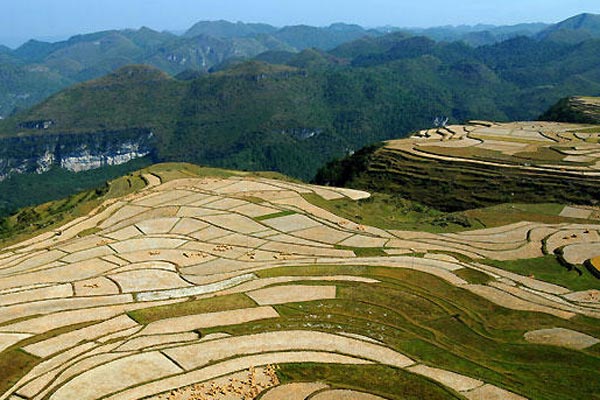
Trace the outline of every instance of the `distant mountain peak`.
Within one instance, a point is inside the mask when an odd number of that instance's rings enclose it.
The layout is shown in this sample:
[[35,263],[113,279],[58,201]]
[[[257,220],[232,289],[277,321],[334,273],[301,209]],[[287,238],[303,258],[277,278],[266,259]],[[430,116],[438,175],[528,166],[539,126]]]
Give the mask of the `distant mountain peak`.
[[591,38],[600,38],[600,14],[584,13],[569,18],[556,24],[552,25],[541,32],[538,36],[541,39],[547,39],[565,42],[579,42]]
[[248,37],[260,34],[270,34],[276,31],[278,29],[268,24],[258,23],[231,22],[224,20],[220,20],[216,21],[200,21],[193,25],[183,36],[188,37],[193,37],[201,35],[207,35],[222,38]]
[[585,13],[581,13],[583,14],[576,15],[556,24],[556,27],[560,28],[579,29],[586,29],[590,27],[595,27],[600,25],[600,14]]

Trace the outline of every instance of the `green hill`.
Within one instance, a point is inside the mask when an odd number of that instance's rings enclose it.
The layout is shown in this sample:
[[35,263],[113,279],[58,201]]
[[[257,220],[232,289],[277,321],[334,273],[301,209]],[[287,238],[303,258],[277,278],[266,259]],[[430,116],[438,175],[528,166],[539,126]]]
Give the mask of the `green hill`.
[[53,96],[44,102],[17,117],[6,120],[4,126],[16,127],[26,121],[47,120],[57,121],[55,126],[43,133],[71,133],[103,131],[108,129],[117,130],[158,126],[163,123],[165,115],[176,114],[179,106],[178,100],[183,96],[185,86],[155,68],[140,66],[132,66],[123,68],[114,73],[99,79],[77,85]]
[[537,36],[538,38],[573,43],[581,42],[591,38],[600,38],[600,14],[583,13],[572,17],[559,23],[550,26],[540,32]]
[[[505,121],[535,119],[559,99],[574,93],[593,96],[599,93],[600,40],[575,45],[521,38],[475,49],[460,43],[436,43],[429,39],[396,34],[379,38],[358,40],[330,52],[308,50],[283,58],[287,65],[232,61],[220,63],[219,72],[207,75],[183,74],[184,80],[178,80],[149,67],[128,67],[106,77],[76,86],[1,124],[0,135],[87,133],[141,129],[153,132],[157,140],[155,155],[160,161],[186,161],[223,167],[258,170],[274,170],[305,179],[310,179],[322,164],[374,142],[401,136],[415,130],[429,127],[437,116],[447,116],[452,124],[472,119]],[[21,127],[35,125],[35,121],[53,121],[52,125],[41,131]],[[210,42],[221,40],[206,37]]]
[[579,123],[589,123],[600,124],[600,98],[596,97],[570,97],[561,100],[553,106],[539,118],[540,120]]

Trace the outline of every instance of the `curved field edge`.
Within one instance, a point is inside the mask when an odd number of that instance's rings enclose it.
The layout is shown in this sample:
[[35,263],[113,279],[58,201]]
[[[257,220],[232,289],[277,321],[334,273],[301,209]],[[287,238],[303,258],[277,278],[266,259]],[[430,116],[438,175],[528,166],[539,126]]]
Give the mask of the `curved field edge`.
[[600,285],[600,280],[589,271],[583,268],[577,270],[573,268],[569,269],[560,262],[556,255],[548,255],[538,258],[502,261],[490,260],[483,260],[482,262],[488,265],[521,275],[534,277],[535,279],[555,284],[574,291],[580,291],[597,289]]
[[[545,314],[513,311],[495,305],[471,293],[425,273],[379,267],[332,266],[315,266],[311,267],[287,267],[264,270],[257,273],[260,277],[353,275],[379,280],[378,285],[355,282],[336,283],[338,295],[335,300],[316,301],[275,306],[281,318],[232,326],[201,329],[202,336],[212,333],[227,333],[237,336],[262,332],[299,329],[320,331],[330,333],[352,333],[378,340],[387,346],[424,364],[456,372],[485,381],[530,398],[558,399],[571,398],[573,387],[578,387],[577,396],[589,397],[598,392],[600,383],[594,377],[600,365],[600,353],[596,347],[581,351],[529,344],[522,338],[526,331],[555,327],[574,329],[598,337],[600,332],[597,320],[583,317],[575,317],[568,321]],[[147,309],[136,318],[143,324],[175,315],[185,315],[250,305],[244,297],[233,296],[226,298],[216,297],[175,304],[166,308]],[[370,378],[385,381],[398,382],[400,386],[392,392],[374,391],[393,399],[406,395],[404,390],[411,387],[413,375],[396,374],[394,369],[385,368],[372,371],[387,371],[392,374],[373,377],[362,370],[353,371],[357,376],[344,382],[344,372],[335,367],[328,379],[333,386],[347,387],[364,389]],[[0,382],[12,382],[38,363],[40,359],[24,359],[21,364],[13,357],[25,343],[33,343],[79,327],[75,326],[33,337],[0,354],[0,364],[7,365],[14,361],[16,369],[0,378]],[[326,367],[302,365],[282,366],[282,379],[305,380],[304,376],[313,372],[318,376]],[[426,394],[430,390],[421,377],[414,376],[417,393]],[[453,398],[446,388],[430,398]],[[319,284],[310,280],[311,285]],[[563,368],[568,363],[569,369]]]
[[371,198],[355,201],[346,199],[326,200],[315,194],[303,194],[303,198],[314,205],[354,222],[377,227],[383,229],[391,229],[437,233],[461,232],[485,228],[490,228],[503,226],[524,221],[552,224],[569,223],[580,223],[585,220],[558,216],[566,205],[555,203],[527,204],[523,203],[508,203],[456,212],[444,212],[399,195],[380,192],[371,192]]
[[[414,202],[384,193],[372,193],[371,198],[355,201],[346,199],[326,200],[315,194],[302,194],[305,200],[340,217],[358,223],[385,229],[395,229],[433,233],[465,232],[483,228],[494,228],[525,221],[550,224],[571,223],[581,223],[582,220],[558,216],[565,206],[558,204],[505,204],[455,213],[445,213]],[[568,267],[562,264],[557,254],[547,254],[542,257],[536,258],[501,261],[488,259],[476,260],[488,265],[526,276],[535,276],[536,279],[562,286],[574,291],[599,288],[600,283],[594,274],[589,269]],[[445,253],[465,262],[471,263],[475,261],[465,255],[449,250],[447,251],[434,250],[430,253]],[[380,255],[381,249],[359,249],[365,256]]]
[[[572,398],[573,387],[578,387],[578,396],[594,395],[600,388],[593,371],[600,367],[600,358],[596,347],[581,352],[555,347],[529,344],[522,338],[525,332],[544,328],[561,327],[577,330],[598,337],[600,329],[596,320],[578,316],[567,321],[544,314],[509,310],[493,304],[471,293],[424,273],[386,268],[364,267],[316,267],[288,267],[258,272],[260,277],[349,274],[380,280],[382,284],[338,283],[338,299],[332,300],[275,306],[281,317],[275,321],[260,321],[242,325],[202,330],[203,334],[225,332],[236,336],[255,332],[275,331],[283,329],[310,329],[332,333],[345,332],[370,337],[424,364],[456,372],[485,381],[530,398],[559,399]],[[564,363],[574,366],[568,370],[563,369]]]
[[297,382],[323,382],[336,389],[348,389],[377,395],[392,400],[415,400],[428,399],[432,400],[445,399],[462,399],[463,397],[449,389],[435,382],[401,369],[379,365],[367,365],[363,366],[307,363],[280,364],[276,373],[283,384]]
[[[87,215],[92,211],[105,204],[141,190],[149,184],[144,176],[155,176],[162,183],[185,178],[247,176],[258,176],[289,181],[293,179],[274,172],[255,172],[251,173],[206,167],[185,163],[163,163],[151,165],[106,182],[93,189],[81,191],[68,197],[21,209],[8,216],[0,218],[0,246],[5,247],[31,238],[43,233],[52,231],[76,219]],[[34,185],[31,190],[36,190]]]

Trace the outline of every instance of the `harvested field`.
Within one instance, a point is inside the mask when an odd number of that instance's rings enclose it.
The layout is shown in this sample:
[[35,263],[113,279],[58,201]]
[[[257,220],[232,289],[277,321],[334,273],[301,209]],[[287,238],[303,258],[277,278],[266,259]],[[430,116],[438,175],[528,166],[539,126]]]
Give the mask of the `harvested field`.
[[[246,398],[254,398],[263,391],[267,390],[278,383],[276,375],[274,374],[272,365],[262,368],[252,368],[246,371],[235,373],[227,376],[177,389],[164,394],[151,397],[148,399],[157,400],[167,399],[174,400],[195,400],[200,399],[223,400],[228,400]],[[279,397],[280,400],[288,397]]]
[[575,313],[544,306],[534,303],[528,301],[512,295],[500,289],[490,287],[481,285],[468,285],[466,288],[476,294],[483,297],[492,302],[501,306],[512,309],[526,311],[530,311],[546,313],[565,319],[569,319],[575,316]]
[[39,357],[47,357],[60,351],[66,350],[83,341],[90,341],[97,338],[120,331],[126,330],[137,326],[137,324],[127,316],[121,316],[101,323],[53,337],[44,341],[40,342],[22,348],[29,353]]
[[292,383],[290,384],[282,385],[269,390],[261,397],[261,400],[279,400],[283,399],[294,400],[305,400],[310,395],[318,391],[328,388],[327,385],[320,383]]
[[272,362],[277,364],[284,363],[332,363],[348,365],[365,365],[369,362],[349,357],[326,353],[312,352],[299,352],[274,353],[266,355],[260,355],[245,357],[218,363],[202,369],[175,376],[125,390],[114,396],[107,397],[108,400],[136,400],[154,395],[168,391],[174,390],[200,382],[206,382],[222,376],[249,369],[254,368],[255,365],[268,365]]
[[600,343],[600,340],[591,336],[567,329],[558,328],[527,332],[524,337],[528,342],[547,345],[564,347],[579,350],[585,349]]
[[[301,382],[321,382],[310,377],[298,382],[284,381],[284,370],[333,368],[337,365],[356,372],[376,367],[408,384],[415,383],[427,398],[456,399],[456,391],[468,398],[538,393],[551,400],[558,399],[565,389],[550,383],[548,389],[531,378],[534,373],[554,374],[537,358],[514,361],[525,374],[503,381],[503,370],[516,349],[527,345],[522,336],[552,326],[563,329],[568,322],[576,331],[593,339],[594,323],[600,312],[588,294],[471,261],[475,259],[517,259],[541,254],[542,245],[564,247],[565,258],[597,244],[599,226],[527,223],[455,234],[391,231],[352,222],[308,202],[303,196],[312,195],[337,200],[368,199],[365,192],[282,182],[259,177],[237,178],[187,179],[165,183],[149,178],[153,185],[133,197],[120,199],[91,224],[95,232],[80,239],[75,235],[40,236],[0,255],[0,367],[23,358],[22,364],[0,371],[0,382],[7,382],[0,400],[18,395],[33,399],[135,399],[170,395],[187,400],[193,391],[224,400],[230,398],[210,391],[215,387],[231,389],[227,395],[245,390],[268,399],[281,393],[316,398],[409,398],[400,386],[383,392],[374,386],[352,386],[353,382],[365,382],[358,372],[335,383],[310,384]],[[579,357],[558,346],[559,355],[579,360],[580,365],[593,364],[593,347],[582,347]],[[586,368],[575,367],[570,376],[583,376],[582,394],[597,391]],[[244,385],[242,381],[252,369],[259,385]],[[578,238],[562,239],[571,232]],[[228,386],[232,377],[240,384]],[[477,275],[476,284],[466,282]]]
[[591,303],[600,303],[600,290],[585,290],[587,291],[573,292],[568,294],[563,297],[576,302]]
[[465,397],[470,400],[525,400],[525,398],[490,385],[485,385],[465,394]]
[[381,397],[365,393],[349,390],[327,390],[318,393],[311,397],[312,399],[319,400],[386,400]]
[[439,382],[445,386],[449,387],[458,392],[463,392],[472,390],[483,385],[482,381],[477,380],[454,373],[422,365],[418,365],[407,369],[409,371],[416,374],[422,375],[431,379]]
[[563,250],[563,256],[566,261],[572,264],[579,265],[583,264],[586,260],[593,259],[600,257],[600,243],[597,242],[593,243],[581,243],[573,244],[566,246]]
[[144,382],[157,379],[182,372],[180,368],[167,358],[158,352],[153,352],[122,358],[86,372],[73,379],[56,391],[50,398],[55,399],[71,399],[92,400]]
[[168,356],[187,370],[192,370],[207,364],[212,360],[219,359],[225,359],[237,356],[256,354],[267,352],[280,352],[298,350],[319,351],[343,354],[401,368],[414,364],[412,360],[385,347],[345,337],[317,332],[305,331],[281,331],[283,332],[265,333],[241,337],[234,337],[222,339],[217,342],[205,343],[185,346],[164,351]]
[[329,299],[334,299],[336,295],[336,286],[319,286],[297,285],[286,285],[284,286],[278,286],[261,289],[252,292],[248,292],[247,295],[260,305],[270,305],[309,301]]

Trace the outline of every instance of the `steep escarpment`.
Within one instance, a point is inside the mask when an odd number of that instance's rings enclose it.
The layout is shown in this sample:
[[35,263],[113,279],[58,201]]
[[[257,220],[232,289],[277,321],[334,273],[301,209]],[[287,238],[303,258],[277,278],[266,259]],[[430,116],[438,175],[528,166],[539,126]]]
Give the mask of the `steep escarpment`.
[[54,167],[76,172],[123,164],[135,159],[151,155],[155,158],[158,139],[168,123],[162,118],[166,114],[174,114],[181,96],[181,89],[177,82],[156,69],[134,66],[122,69],[111,75],[73,87],[54,96],[28,111],[3,121],[0,136],[0,181],[19,173],[44,173]]
[[142,129],[133,129],[116,132],[97,132],[77,135],[63,134],[35,135],[0,138],[0,181],[5,179],[15,174],[28,173],[44,173],[55,167],[59,167],[68,171],[75,172],[87,171],[107,166],[121,165],[133,160],[151,155],[155,147],[154,134],[150,131]]

